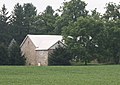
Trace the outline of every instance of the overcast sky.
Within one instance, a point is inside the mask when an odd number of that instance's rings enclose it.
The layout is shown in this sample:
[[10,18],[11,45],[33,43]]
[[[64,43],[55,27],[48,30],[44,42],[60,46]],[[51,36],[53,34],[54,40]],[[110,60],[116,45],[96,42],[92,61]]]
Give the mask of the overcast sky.
[[[50,5],[51,6],[52,6],[54,10],[58,9],[62,4],[64,0],[0,0],[0,9],[4,3],[5,4],[7,9],[9,10],[7,11],[11,12],[13,9],[16,3],[21,3],[19,4],[23,5],[23,3],[31,3],[37,8],[38,12],[43,12],[45,10],[46,6]],[[102,13],[106,10],[104,10],[105,4],[109,2],[113,2],[118,4],[120,1],[120,0],[82,0],[84,1],[88,4],[87,7],[87,8],[89,11],[95,9],[93,8],[97,8],[97,11]],[[67,0],[65,1],[69,1],[71,0]]]

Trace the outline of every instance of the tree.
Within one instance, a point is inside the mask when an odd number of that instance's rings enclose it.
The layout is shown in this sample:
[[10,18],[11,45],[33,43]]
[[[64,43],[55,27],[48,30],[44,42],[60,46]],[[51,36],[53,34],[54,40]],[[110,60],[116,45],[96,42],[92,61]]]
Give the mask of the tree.
[[120,54],[119,56],[120,52],[119,54],[120,48],[119,50],[120,44],[119,43],[120,41],[119,37],[120,37],[119,33],[120,35],[120,28],[119,30],[120,26],[119,24],[120,22],[119,20],[114,20],[116,21],[109,20],[111,21],[107,21],[106,25],[105,23],[105,28],[103,32],[103,34],[102,32],[99,36],[99,41],[98,39],[99,45],[99,50],[100,48],[99,54],[100,52],[103,56],[104,54],[104,60],[107,60],[107,62],[112,63],[118,64],[120,59]]
[[112,3],[108,3],[106,6],[106,12],[104,14],[103,18],[110,20],[113,20],[120,19],[120,5],[118,3],[118,5],[114,3],[110,2]]
[[44,12],[40,14],[36,17],[35,26],[36,29],[32,31],[35,31],[35,33],[40,34],[54,34],[54,30],[55,28],[54,23],[55,25],[56,17],[57,17],[56,14],[54,16],[54,11],[51,6],[47,6]]
[[8,65],[8,59],[7,48],[4,44],[0,44],[0,65]]
[[88,12],[85,8],[87,4],[83,1],[79,0],[72,0],[68,2],[64,2],[63,5],[63,7],[61,7],[60,12],[62,12],[61,17],[58,17],[57,21],[56,19],[55,28],[55,32],[59,34],[61,34],[63,29],[64,29],[64,27],[69,25],[71,22],[73,23],[78,20],[76,19],[81,16],[84,17],[86,17],[88,14]]
[[102,15],[98,12],[97,13],[97,8],[95,8],[95,9],[90,12],[92,12],[91,17],[92,17],[97,20],[101,18]]
[[62,29],[63,31],[64,26],[68,26],[68,24],[70,20],[69,18],[61,17],[63,16],[58,16],[56,19],[54,32],[56,33],[54,34],[58,34],[61,35],[62,33]]
[[65,39],[66,43],[68,46],[68,47],[71,51],[73,55],[73,59],[78,60],[76,61],[81,61],[85,63],[87,66],[87,63],[96,58],[95,54],[96,55],[97,44],[98,46],[97,41],[97,36],[102,30],[104,26],[104,25],[101,19],[99,19],[97,20],[92,17],[79,17],[77,21],[73,23],[69,24],[69,26],[65,27],[63,31],[63,35]]
[[4,4],[2,8],[0,11],[0,43],[3,43],[7,46],[10,39],[11,39],[9,31],[9,23],[8,25],[9,22],[8,21],[10,17],[9,15],[8,17],[8,13],[6,8]]
[[[87,4],[83,1],[79,0],[72,0],[69,2],[64,2],[64,6],[61,8],[63,8],[62,12],[63,10],[62,16],[64,16],[69,17],[71,20],[76,21],[77,21],[77,18],[81,16],[86,17],[88,13],[88,12],[85,8]],[[70,16],[65,16],[68,15]]]
[[10,44],[8,48],[9,64],[10,65],[25,65],[25,58],[23,54],[22,56],[21,50],[19,46],[14,39],[13,39]]
[[67,49],[59,46],[59,47],[54,50],[53,51],[49,56],[48,60],[48,64],[51,65],[70,65],[71,56]]
[[99,51],[98,52],[101,57],[100,57],[97,59],[101,62],[109,63],[113,63],[118,64],[120,59],[118,58],[120,57],[119,52],[119,46],[120,48],[119,41],[120,43],[119,39],[119,35],[120,29],[119,31],[120,25],[119,26],[120,21],[119,20],[120,16],[119,5],[117,5],[114,3],[108,3],[106,7],[106,11],[103,17],[101,18],[103,18],[104,26],[105,26],[103,30],[99,35],[98,38],[99,36],[98,41],[98,47]]
[[24,37],[29,33],[31,33],[33,23],[34,19],[34,18],[36,15],[37,11],[36,10],[36,6],[35,8],[32,4],[28,3],[23,5],[23,6],[18,3],[17,3],[14,8],[14,11],[12,12],[11,25],[11,34],[12,36],[18,43],[19,44],[23,41]]
[[12,12],[11,25],[11,34],[14,39],[20,44],[24,38],[27,33],[26,34],[26,29],[25,29],[23,21],[24,21],[24,17],[23,8],[19,3],[17,3],[14,8],[14,11]]
[[24,19],[24,24],[26,31],[27,35],[28,33],[32,33],[32,31],[34,28],[33,27],[35,20],[36,14],[37,16],[37,11],[35,6],[32,5],[34,4],[28,3],[27,3],[23,5]]

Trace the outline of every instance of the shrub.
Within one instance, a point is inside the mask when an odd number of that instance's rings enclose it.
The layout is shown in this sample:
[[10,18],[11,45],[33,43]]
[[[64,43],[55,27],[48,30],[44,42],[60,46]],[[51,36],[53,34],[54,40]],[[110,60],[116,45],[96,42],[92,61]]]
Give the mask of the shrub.
[[65,48],[59,46],[58,48],[54,49],[52,53],[50,55],[49,53],[48,64],[51,65],[70,65],[71,56],[68,50]]

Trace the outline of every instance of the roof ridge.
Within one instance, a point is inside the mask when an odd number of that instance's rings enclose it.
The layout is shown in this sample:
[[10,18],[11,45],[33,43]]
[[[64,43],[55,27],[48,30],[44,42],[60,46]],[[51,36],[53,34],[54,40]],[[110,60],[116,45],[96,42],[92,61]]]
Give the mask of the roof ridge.
[[[63,37],[62,35],[30,35],[28,34],[26,38],[28,38],[29,37],[31,41],[32,41],[36,48],[38,47],[40,49],[49,49],[49,47],[50,47],[58,41],[60,41],[64,38]],[[25,40],[26,40],[26,39],[25,38]],[[25,42],[25,41],[24,40],[24,42]]]

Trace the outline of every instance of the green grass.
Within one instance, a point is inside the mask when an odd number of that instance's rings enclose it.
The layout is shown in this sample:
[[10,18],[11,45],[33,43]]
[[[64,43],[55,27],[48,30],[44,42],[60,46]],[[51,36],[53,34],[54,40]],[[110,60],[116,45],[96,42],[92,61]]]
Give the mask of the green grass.
[[101,66],[56,66],[41,67],[25,66],[0,66],[0,85],[120,85],[120,66],[118,65],[103,65]]

